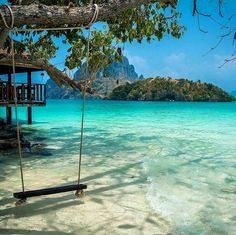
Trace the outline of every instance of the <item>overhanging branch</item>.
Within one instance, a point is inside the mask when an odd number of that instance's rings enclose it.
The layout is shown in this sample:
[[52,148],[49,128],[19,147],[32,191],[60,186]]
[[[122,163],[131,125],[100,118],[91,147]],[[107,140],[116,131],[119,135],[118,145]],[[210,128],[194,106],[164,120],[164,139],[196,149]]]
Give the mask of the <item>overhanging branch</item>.
[[[88,24],[93,16],[94,12],[94,8],[90,5],[81,7],[55,6],[57,5],[50,6],[39,4],[32,4],[28,5],[13,5],[12,8],[15,20],[14,26],[20,28],[24,26],[31,26],[35,25],[40,27],[44,26],[49,27],[57,27],[65,25],[73,25],[82,26]],[[128,9],[137,7],[139,5],[146,3],[152,3],[159,2],[164,3],[173,7],[176,5],[176,0],[111,0],[106,3],[99,5],[99,15],[97,21],[105,21],[116,18],[117,15],[124,11]],[[5,12],[3,6],[0,6],[3,10],[5,19],[9,22],[11,21],[10,15]],[[3,27],[3,23],[0,19],[0,27]]]
[[[22,56],[16,55],[15,58],[15,63],[17,64],[21,64],[30,66],[34,66],[41,69],[46,71],[51,79],[52,79],[60,86],[68,86],[74,89],[74,90],[78,90],[83,91],[81,90],[86,89],[86,93],[87,92],[91,94],[95,92],[94,91],[91,87],[86,87],[86,84],[82,81],[78,81],[71,78],[65,73],[56,68],[55,66],[51,64],[44,60],[26,56]],[[0,54],[0,63],[4,65],[5,64],[7,65],[12,64],[12,56],[8,54]]]

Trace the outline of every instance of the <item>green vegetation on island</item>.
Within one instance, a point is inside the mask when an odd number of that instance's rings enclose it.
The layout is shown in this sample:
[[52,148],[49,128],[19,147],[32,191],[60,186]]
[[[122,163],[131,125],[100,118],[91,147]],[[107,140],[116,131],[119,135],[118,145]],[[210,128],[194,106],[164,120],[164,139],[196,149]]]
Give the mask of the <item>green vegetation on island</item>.
[[194,82],[189,80],[183,79],[177,79],[156,77],[138,81],[131,84],[127,83],[116,88],[111,92],[108,98],[114,100],[132,100],[155,101],[200,101],[211,102],[231,102],[235,99],[220,88],[212,84],[204,83],[200,81]]

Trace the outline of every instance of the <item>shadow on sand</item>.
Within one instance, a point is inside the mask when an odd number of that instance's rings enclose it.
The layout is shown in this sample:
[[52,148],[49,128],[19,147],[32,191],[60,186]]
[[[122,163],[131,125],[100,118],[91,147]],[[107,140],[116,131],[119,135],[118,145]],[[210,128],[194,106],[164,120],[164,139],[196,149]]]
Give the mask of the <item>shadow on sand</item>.
[[[5,218],[10,215],[14,215],[16,217],[26,217],[34,215],[47,213],[51,211],[61,209],[61,208],[81,204],[83,204],[83,202],[76,199],[76,201],[72,192],[72,194],[50,198],[45,198],[41,197],[41,199],[31,204],[30,203],[16,209],[14,206],[9,208],[4,209],[0,211],[0,219]],[[86,195],[92,196],[106,192],[112,190],[119,189],[123,189],[128,186],[132,185],[143,184],[147,180],[143,177],[140,178],[132,178],[131,177],[132,181],[126,182],[121,182],[117,184],[112,185],[98,188],[86,192]],[[129,169],[139,165],[141,163],[132,163],[134,164],[129,164],[125,166],[100,173],[82,179],[82,182],[86,182],[98,179],[108,175],[112,175],[118,173],[119,173],[116,177],[121,177],[122,173],[126,172]],[[14,198],[5,198],[0,201],[0,206],[5,206],[10,203],[14,204]]]

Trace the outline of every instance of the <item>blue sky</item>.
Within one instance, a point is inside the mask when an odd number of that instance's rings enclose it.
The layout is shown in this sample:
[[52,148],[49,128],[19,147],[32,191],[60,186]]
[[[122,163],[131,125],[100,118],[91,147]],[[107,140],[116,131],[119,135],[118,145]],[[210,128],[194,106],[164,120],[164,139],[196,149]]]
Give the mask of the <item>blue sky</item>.
[[[125,47],[125,53],[130,60],[131,63],[135,65],[136,71],[146,77],[159,75],[162,76],[169,76],[177,78],[186,78],[192,80],[200,80],[213,83],[228,91],[236,90],[236,62],[226,64],[223,68],[219,69],[218,66],[222,64],[225,58],[227,58],[233,53],[236,48],[236,44],[232,46],[232,37],[224,40],[220,46],[209,54],[204,56],[209,49],[215,45],[219,39],[219,36],[223,34],[226,31],[221,30],[219,25],[207,18],[200,18],[202,27],[209,32],[207,33],[201,33],[198,28],[197,18],[192,16],[192,1],[181,0],[178,8],[183,14],[180,22],[187,27],[187,29],[183,37],[178,40],[170,37],[166,37],[160,42],[154,41],[150,44],[146,43],[140,44],[135,43],[132,45],[127,44]],[[226,19],[220,19],[224,23],[231,14],[236,13],[236,0],[227,0],[227,4],[224,5],[223,12]],[[209,1],[203,0],[198,3],[203,12],[212,12],[217,13],[217,8],[214,2],[217,1]],[[236,26],[236,16],[233,22]]]
[[[180,0],[178,8],[183,14],[181,20],[180,19],[181,24],[187,27],[184,36],[180,39],[175,39],[170,36],[167,36],[160,41],[154,41],[150,43],[143,42],[142,44],[136,43],[128,44],[127,42],[124,46],[124,53],[129,59],[130,63],[135,66],[136,71],[139,75],[143,74],[145,78],[156,76],[170,76],[176,78],[186,78],[192,80],[199,80],[213,83],[228,91],[236,90],[236,62],[226,64],[223,68],[219,69],[218,66],[224,62],[224,59],[229,57],[236,48],[232,46],[232,38],[228,38],[216,49],[206,56],[204,56],[209,49],[215,45],[219,39],[219,36],[223,34],[226,31],[220,29],[219,25],[207,18],[201,17],[200,19],[202,27],[209,32],[207,33],[201,33],[198,27],[197,18],[192,16],[192,0]],[[199,0],[199,6],[202,11],[209,13],[214,13],[215,18],[219,18],[217,15],[217,5],[213,1]],[[231,14],[236,13],[236,5],[235,0],[227,0],[227,1],[223,8],[224,18],[226,19],[220,19],[223,23]],[[58,57],[54,61],[55,63],[59,63],[63,61],[64,50],[61,50]],[[236,24],[236,16],[234,19],[234,27]]]
[[[233,38],[227,38],[222,42],[220,46],[206,56],[203,55],[218,42],[219,36],[225,33],[220,26],[208,18],[203,17],[199,18],[203,29],[208,31],[208,33],[201,33],[198,27],[197,18],[192,16],[192,0],[180,0],[178,8],[183,14],[180,23],[188,28],[181,39],[174,39],[170,36],[166,36],[160,41],[153,41],[150,43],[143,42],[142,44],[134,43],[131,44],[127,43],[124,46],[124,53],[129,59],[130,63],[135,66],[136,71],[139,75],[143,74],[145,78],[156,76],[168,76],[176,78],[184,78],[192,80],[199,80],[213,83],[228,91],[236,90],[236,62],[226,64],[223,68],[219,69],[218,66],[224,62],[224,59],[229,57],[236,50],[236,41],[233,47],[232,44]],[[199,8],[205,13],[212,13],[219,19],[217,15],[217,6],[215,1],[198,0],[199,2]],[[224,19],[220,19],[221,22],[225,22],[229,16],[236,13],[236,5],[235,0],[226,0],[223,9]],[[63,61],[65,57],[65,45],[62,46],[58,41],[58,44],[60,50],[57,57],[52,61],[61,69],[63,69]],[[236,22],[236,17],[233,17],[232,24],[235,28]],[[5,0],[0,0],[1,4]]]

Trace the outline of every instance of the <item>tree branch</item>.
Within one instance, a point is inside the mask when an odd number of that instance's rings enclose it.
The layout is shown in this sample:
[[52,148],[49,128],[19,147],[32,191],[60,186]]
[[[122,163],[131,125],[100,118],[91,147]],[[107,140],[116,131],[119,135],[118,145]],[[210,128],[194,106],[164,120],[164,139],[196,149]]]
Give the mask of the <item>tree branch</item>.
[[36,0],[21,0],[21,5],[29,5],[33,3],[34,2],[36,2]]
[[36,1],[37,0],[9,0],[9,2],[13,5],[29,5]]
[[[27,26],[31,26],[36,25],[42,27],[56,27],[66,25],[73,25],[82,26],[88,24],[91,20],[94,14],[94,9],[91,5],[80,7],[72,7],[68,8],[68,6],[55,6],[57,5],[50,6],[39,4],[32,4],[30,5],[14,5],[11,7],[14,15],[15,21],[15,27],[21,28],[26,25]],[[173,7],[177,6],[176,5],[177,0],[115,0],[111,0],[106,3],[99,5],[99,15],[97,21],[105,21],[116,18],[117,15],[126,10],[137,7],[139,5],[146,3],[152,3],[159,2],[164,3]],[[11,16],[4,11],[4,16],[7,22],[11,21]],[[0,19],[0,27],[3,27],[3,23]],[[4,10],[2,5],[0,9]]]
[[[86,89],[86,92],[93,94],[94,90],[88,86],[86,84],[84,81],[80,81],[70,78],[67,74],[63,72],[58,69],[53,65],[44,60],[40,59],[36,59],[32,57],[15,55],[15,63],[18,64],[22,64],[39,68],[46,71],[51,79],[52,79],[60,86],[68,86],[74,89],[74,90],[78,90],[83,91],[81,90]],[[0,55],[0,63],[4,65],[4,64],[8,65],[12,63],[12,56],[8,54],[3,53],[1,54]]]
[[233,56],[233,57],[226,59],[225,60],[223,64],[218,67],[219,68],[221,68],[226,64],[230,62],[232,62],[236,61],[236,56]]

